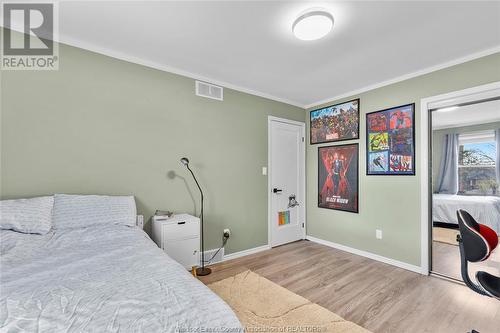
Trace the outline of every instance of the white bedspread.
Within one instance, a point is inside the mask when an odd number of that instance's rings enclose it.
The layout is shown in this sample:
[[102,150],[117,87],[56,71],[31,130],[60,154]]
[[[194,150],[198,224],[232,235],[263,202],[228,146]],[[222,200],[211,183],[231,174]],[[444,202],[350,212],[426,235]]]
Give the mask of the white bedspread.
[[456,224],[458,223],[456,213],[458,209],[463,209],[470,213],[476,220],[479,223],[487,225],[498,233],[500,233],[500,197],[488,196],[467,196],[443,194],[433,194],[433,222],[439,222]]
[[239,329],[240,323],[228,305],[199,281],[191,276],[183,267],[164,254],[148,237],[143,231],[133,227],[110,225],[68,231],[60,233],[49,232],[45,235],[30,235],[4,230],[0,231],[1,250],[0,283],[0,332],[184,332],[189,333],[214,328],[218,330]]

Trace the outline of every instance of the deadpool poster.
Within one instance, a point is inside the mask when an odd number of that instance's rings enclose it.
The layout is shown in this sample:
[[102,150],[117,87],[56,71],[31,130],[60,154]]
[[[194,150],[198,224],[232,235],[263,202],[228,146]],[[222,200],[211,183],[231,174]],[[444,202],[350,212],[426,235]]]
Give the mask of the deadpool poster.
[[358,143],[354,144],[340,145],[335,146],[319,147],[318,152],[318,207],[358,213]]

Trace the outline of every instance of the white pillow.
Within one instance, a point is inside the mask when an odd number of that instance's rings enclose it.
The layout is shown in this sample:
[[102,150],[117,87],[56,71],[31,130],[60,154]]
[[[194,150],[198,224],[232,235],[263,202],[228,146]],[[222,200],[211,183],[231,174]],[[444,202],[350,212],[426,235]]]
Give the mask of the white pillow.
[[54,202],[54,196],[44,196],[27,199],[3,200],[0,201],[0,229],[8,229],[23,233],[41,234],[45,234],[52,228],[52,214]]
[[58,230],[69,229],[83,228],[95,225],[116,224],[135,226],[136,220],[136,208],[135,201],[133,196],[114,196],[92,195],[74,195],[56,194],[54,204],[54,228]]

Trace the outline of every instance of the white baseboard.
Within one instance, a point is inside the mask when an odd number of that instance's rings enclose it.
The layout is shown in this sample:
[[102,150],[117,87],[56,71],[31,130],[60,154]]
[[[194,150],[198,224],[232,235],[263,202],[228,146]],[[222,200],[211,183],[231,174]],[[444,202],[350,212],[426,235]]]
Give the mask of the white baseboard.
[[[209,264],[211,265],[238,258],[256,253],[267,250],[271,249],[272,248],[268,245],[265,245],[257,247],[228,254],[224,254],[225,248],[222,248],[222,253],[221,259],[217,260],[215,257],[214,260]],[[217,249],[213,249],[211,250],[206,250],[205,253],[205,257],[206,257],[210,258]],[[219,257],[219,255],[216,256]]]
[[393,259],[382,256],[369,252],[353,248],[347,246],[332,242],[324,240],[308,235],[306,239],[313,242],[337,249],[357,255],[369,258],[378,261],[401,268],[424,275],[428,275],[428,272],[423,272],[422,267],[403,262]]
[[256,253],[271,249],[272,248],[268,245],[265,245],[257,247],[228,254],[225,254],[222,261],[225,261],[238,258]]

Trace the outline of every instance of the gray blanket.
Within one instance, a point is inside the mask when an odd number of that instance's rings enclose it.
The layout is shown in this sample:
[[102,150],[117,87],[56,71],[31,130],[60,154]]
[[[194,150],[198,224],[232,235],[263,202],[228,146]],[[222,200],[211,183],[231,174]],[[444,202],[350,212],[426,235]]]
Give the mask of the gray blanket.
[[50,232],[45,235],[30,235],[4,230],[0,231],[0,332],[198,332],[235,332],[241,329],[240,323],[228,305],[157,247],[142,230],[125,226],[109,225],[61,232]]

